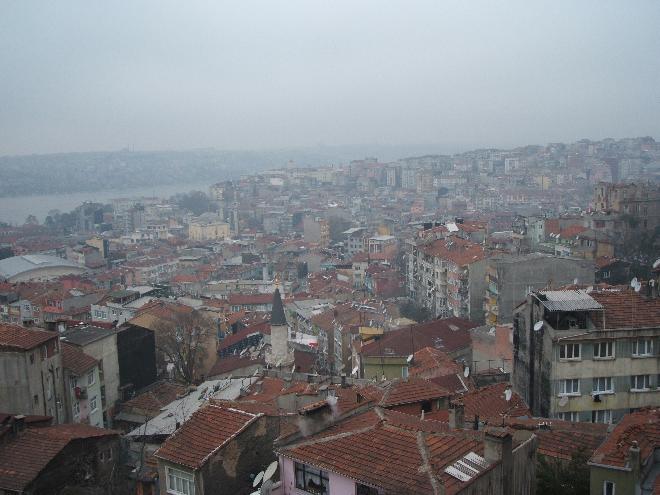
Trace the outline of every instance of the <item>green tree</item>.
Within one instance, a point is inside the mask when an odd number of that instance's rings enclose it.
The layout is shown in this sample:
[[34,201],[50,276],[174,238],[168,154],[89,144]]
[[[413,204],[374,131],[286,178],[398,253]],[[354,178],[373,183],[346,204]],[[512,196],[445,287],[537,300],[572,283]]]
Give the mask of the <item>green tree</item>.
[[406,301],[401,304],[399,308],[400,314],[406,318],[413,320],[419,323],[425,322],[431,320],[432,316],[431,312],[427,308],[417,305],[411,301]]
[[539,455],[537,465],[537,495],[553,495],[557,494],[566,495],[589,495],[590,491],[590,471],[587,464],[589,456],[585,448],[581,448],[574,453],[569,461],[564,461]]

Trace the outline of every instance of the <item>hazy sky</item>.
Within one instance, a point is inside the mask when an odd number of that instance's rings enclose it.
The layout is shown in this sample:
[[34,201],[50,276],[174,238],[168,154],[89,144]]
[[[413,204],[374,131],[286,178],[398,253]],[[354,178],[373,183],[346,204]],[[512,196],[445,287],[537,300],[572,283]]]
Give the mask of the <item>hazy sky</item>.
[[0,155],[50,152],[118,149],[130,145],[138,149],[175,149],[209,147],[236,149],[373,143],[386,144],[428,143],[467,146],[507,146],[575,139],[651,135],[660,139],[660,1],[644,1],[467,1],[323,1],[308,0],[220,1],[60,0],[56,1],[0,0]]

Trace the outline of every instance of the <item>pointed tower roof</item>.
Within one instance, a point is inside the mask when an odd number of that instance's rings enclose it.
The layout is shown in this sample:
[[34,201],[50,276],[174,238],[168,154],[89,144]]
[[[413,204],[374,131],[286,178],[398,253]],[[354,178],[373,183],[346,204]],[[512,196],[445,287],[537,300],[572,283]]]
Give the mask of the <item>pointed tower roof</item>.
[[287,322],[282,301],[279,290],[280,289],[276,288],[273,298],[271,317],[270,322],[271,326],[283,326],[287,325]]

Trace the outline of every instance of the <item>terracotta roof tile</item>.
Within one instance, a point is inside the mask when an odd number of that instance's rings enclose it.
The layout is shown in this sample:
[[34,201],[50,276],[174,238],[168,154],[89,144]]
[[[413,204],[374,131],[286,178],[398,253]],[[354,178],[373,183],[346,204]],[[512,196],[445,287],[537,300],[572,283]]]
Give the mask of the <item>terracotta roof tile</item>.
[[418,378],[412,378],[408,379],[401,379],[392,381],[386,390],[380,402],[381,407],[392,407],[392,406],[419,402],[446,397],[450,395],[449,391],[427,380]]
[[214,404],[210,404],[195,412],[183,425],[180,429],[167,439],[164,443],[155,453],[155,457],[195,469],[202,467],[210,455],[214,453],[239,434],[253,422],[258,419],[261,415],[224,407]]
[[0,323],[0,350],[15,351],[23,351],[32,349],[41,345],[53,339],[58,339],[57,333],[42,330],[32,329],[27,329],[16,325]]
[[445,239],[440,239],[420,248],[425,253],[434,257],[450,261],[459,266],[465,266],[480,260],[486,259],[487,254],[482,245],[474,243],[456,236],[450,236]]
[[[652,299],[647,298],[640,293],[628,289],[613,291],[593,291],[588,294],[605,308],[605,330],[633,328],[660,328],[660,298],[656,297]],[[592,318],[593,323],[599,328],[603,328],[603,319],[601,313],[595,313]]]
[[98,365],[98,361],[92,357],[86,354],[77,346],[72,345],[65,342],[61,342],[62,360],[62,364],[64,368],[69,370],[79,376],[81,376],[93,367]]
[[640,449],[640,457],[643,462],[660,447],[660,409],[654,408],[639,411],[625,415],[605,441],[596,451],[589,462],[619,468],[626,467],[630,448],[635,441]]
[[157,415],[163,407],[169,404],[186,392],[186,387],[181,384],[169,382],[159,382],[148,390],[139,394],[122,405],[122,410],[131,409],[135,408],[145,411],[149,411]]
[[31,482],[35,479],[51,460],[55,458],[70,442],[76,439],[118,435],[118,432],[82,424],[71,424],[40,428],[30,428],[19,434],[16,438],[10,439],[0,445],[0,489],[13,490],[20,492]]
[[468,330],[476,326],[473,322],[460,318],[447,318],[401,328],[387,332],[380,338],[363,346],[360,353],[364,356],[407,356],[424,347],[433,347],[449,353],[471,346],[471,338]]

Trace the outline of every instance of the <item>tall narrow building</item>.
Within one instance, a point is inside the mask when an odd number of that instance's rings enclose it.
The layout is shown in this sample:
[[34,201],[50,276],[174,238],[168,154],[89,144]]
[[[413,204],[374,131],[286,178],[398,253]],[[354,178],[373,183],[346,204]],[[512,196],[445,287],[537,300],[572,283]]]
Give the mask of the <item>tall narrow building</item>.
[[273,299],[270,323],[271,327],[271,347],[270,352],[266,354],[266,361],[269,366],[280,367],[291,366],[294,361],[294,356],[293,351],[289,349],[288,342],[289,330],[279,290],[276,288]]

